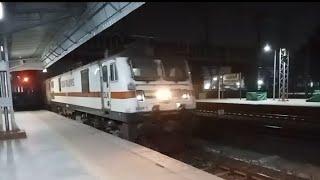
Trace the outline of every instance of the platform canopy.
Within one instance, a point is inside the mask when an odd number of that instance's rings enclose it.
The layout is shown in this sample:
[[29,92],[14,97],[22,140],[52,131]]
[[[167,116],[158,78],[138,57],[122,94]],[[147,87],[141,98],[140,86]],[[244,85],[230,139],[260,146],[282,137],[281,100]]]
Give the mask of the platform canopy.
[[144,4],[144,2],[59,2],[33,2],[29,3],[25,2],[7,2],[2,4],[4,5],[4,17],[0,22],[0,34],[7,36],[9,53],[10,67],[10,71],[33,70],[42,70],[50,66],[81,45],[96,35],[109,27],[130,13]]

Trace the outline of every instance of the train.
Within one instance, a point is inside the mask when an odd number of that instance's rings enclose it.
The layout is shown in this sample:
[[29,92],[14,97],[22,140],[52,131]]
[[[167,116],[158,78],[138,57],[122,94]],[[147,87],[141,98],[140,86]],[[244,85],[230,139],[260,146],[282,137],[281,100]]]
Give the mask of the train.
[[187,61],[182,58],[174,57],[165,57],[159,58],[143,53],[132,53],[132,51],[124,51],[110,56],[107,55],[103,58],[45,80],[46,101],[48,106],[51,110],[61,114],[73,116],[78,120],[91,122],[96,127],[101,127],[114,133],[125,139],[134,140],[139,136],[139,130],[144,124],[156,121],[160,124],[165,124],[165,122],[175,121],[179,124],[192,116],[192,112],[196,106],[190,70]]
[[42,85],[43,79],[42,72],[37,70],[26,70],[22,71],[15,71],[11,72],[11,84],[12,90],[13,106],[15,111],[26,110],[32,110],[39,109],[43,107],[43,102],[44,98],[43,97],[44,93],[42,90]]

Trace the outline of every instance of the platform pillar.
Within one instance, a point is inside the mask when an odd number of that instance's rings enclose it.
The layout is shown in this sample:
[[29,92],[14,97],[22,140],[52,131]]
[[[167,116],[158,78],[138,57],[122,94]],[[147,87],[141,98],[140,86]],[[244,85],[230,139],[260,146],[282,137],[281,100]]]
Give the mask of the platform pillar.
[[15,121],[13,105],[12,99],[11,84],[9,66],[9,58],[8,53],[7,40],[6,36],[2,36],[0,42],[0,140],[9,139],[21,138],[25,138],[26,137],[26,133],[25,132],[20,130],[16,124]]

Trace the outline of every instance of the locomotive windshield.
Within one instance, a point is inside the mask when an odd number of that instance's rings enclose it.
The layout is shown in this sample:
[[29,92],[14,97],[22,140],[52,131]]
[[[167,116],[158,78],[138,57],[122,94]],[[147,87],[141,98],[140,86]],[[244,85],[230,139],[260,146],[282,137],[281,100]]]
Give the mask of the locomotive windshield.
[[183,81],[187,80],[188,76],[187,77],[186,66],[185,61],[180,60],[166,59],[162,59],[162,63],[164,68],[165,75],[164,73],[164,79],[170,81]]
[[157,66],[156,62],[151,59],[147,58],[134,58],[129,60],[130,65],[132,70],[133,78],[138,81],[153,81],[159,79],[160,75],[159,75],[157,70]]

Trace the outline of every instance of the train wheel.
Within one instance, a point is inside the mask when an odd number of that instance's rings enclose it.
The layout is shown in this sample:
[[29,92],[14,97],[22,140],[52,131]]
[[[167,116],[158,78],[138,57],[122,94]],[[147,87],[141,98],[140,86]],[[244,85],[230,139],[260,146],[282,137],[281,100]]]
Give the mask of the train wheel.
[[119,131],[119,127],[118,127],[119,125],[113,120],[107,120],[103,122],[104,131],[113,134],[111,133],[117,130]]
[[103,124],[104,120],[104,119],[100,117],[95,117],[93,121],[93,123],[94,127],[98,129],[103,130],[105,129],[104,122]]

